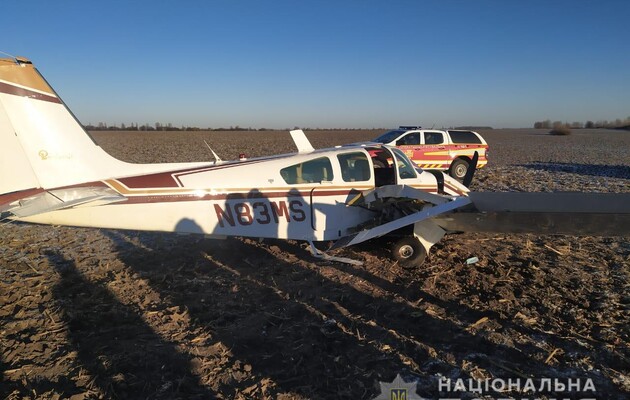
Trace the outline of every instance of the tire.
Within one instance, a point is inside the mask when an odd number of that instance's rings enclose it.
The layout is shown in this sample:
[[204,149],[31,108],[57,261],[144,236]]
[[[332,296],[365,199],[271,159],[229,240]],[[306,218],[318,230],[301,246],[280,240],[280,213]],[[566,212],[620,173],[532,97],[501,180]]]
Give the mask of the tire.
[[449,175],[457,180],[461,182],[465,177],[469,167],[469,162],[463,159],[459,158],[454,160],[450,168]]
[[427,255],[425,250],[417,238],[408,236],[400,239],[393,243],[391,249],[393,259],[404,268],[408,268],[419,267],[425,260]]

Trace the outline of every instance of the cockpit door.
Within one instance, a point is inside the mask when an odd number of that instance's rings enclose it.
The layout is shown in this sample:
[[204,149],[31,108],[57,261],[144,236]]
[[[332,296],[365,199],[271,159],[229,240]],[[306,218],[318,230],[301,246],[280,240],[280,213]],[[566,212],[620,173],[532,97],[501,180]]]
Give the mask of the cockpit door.
[[340,152],[330,158],[334,168],[334,176],[333,181],[322,181],[310,191],[311,215],[311,227],[321,241],[323,236],[327,240],[336,239],[346,234],[349,227],[355,226],[366,220],[365,214],[370,212],[359,207],[349,206],[350,202],[362,192],[374,188],[374,178],[373,167],[370,161],[370,157],[364,149],[355,149],[344,152]]
[[394,148],[392,150],[394,154],[396,161],[394,164],[396,167],[397,172],[397,176],[399,184],[404,184],[404,181],[408,179],[417,179],[418,175],[415,166],[403,152],[400,149]]
[[397,183],[397,176],[395,164],[395,160],[392,153],[386,147],[376,147],[372,148],[367,148],[367,150],[370,155],[373,165],[374,179],[374,183],[376,187],[388,185],[393,185]]

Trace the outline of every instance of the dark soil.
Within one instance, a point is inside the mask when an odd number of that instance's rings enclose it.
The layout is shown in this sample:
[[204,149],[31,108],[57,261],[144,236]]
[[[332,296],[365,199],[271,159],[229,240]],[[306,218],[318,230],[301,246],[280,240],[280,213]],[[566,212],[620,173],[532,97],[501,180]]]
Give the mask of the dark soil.
[[[364,261],[361,267],[315,260],[303,243],[232,238],[220,242],[192,236],[17,224],[0,226],[0,398],[143,399],[199,398],[369,399],[379,395],[379,381],[390,382],[400,373],[405,380],[418,379],[418,394],[427,398],[450,397],[437,391],[440,377],[455,379],[531,378],[592,379],[597,391],[580,397],[623,399],[630,397],[630,245],[627,238],[518,235],[451,235],[435,246],[423,269],[404,269],[389,259],[387,252],[373,243],[339,251],[340,255]],[[541,130],[482,131],[490,145],[490,165],[478,172],[473,190],[630,192],[630,135],[622,131],[575,130],[571,136],[552,136]],[[128,161],[143,162],[211,160],[203,138],[225,159],[294,151],[287,132],[192,132],[188,133],[98,132],[93,136],[109,153]],[[366,140],[376,135],[371,131],[307,132],[316,147]],[[518,393],[504,392],[494,397],[518,397]],[[551,392],[546,397],[571,397]],[[465,264],[473,255],[480,262]]]

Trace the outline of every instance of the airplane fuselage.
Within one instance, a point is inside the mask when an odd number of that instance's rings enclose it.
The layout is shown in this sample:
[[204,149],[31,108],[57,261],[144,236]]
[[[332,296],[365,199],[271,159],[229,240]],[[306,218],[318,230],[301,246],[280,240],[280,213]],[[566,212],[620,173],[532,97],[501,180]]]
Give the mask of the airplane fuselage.
[[395,162],[388,168],[376,168],[366,147],[341,147],[310,152],[200,166],[173,171],[93,182],[74,187],[60,189],[63,193],[77,191],[76,198],[81,199],[81,191],[97,188],[111,192],[113,200],[96,206],[91,202],[83,206],[46,211],[20,218],[28,222],[78,226],[204,234],[213,237],[239,236],[307,240],[335,240],[348,234],[356,226],[375,217],[373,212],[360,207],[349,206],[348,202],[362,192],[372,189],[379,184],[399,184],[434,193],[438,190],[435,176],[420,170],[405,170],[401,156],[384,147],[377,148]]

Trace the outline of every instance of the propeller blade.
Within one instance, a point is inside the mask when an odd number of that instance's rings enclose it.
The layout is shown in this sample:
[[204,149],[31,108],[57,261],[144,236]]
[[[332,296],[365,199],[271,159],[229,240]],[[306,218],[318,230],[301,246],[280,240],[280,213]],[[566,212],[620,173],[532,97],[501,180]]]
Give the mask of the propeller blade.
[[479,155],[477,151],[475,151],[472,159],[466,174],[463,179],[462,184],[467,187],[469,187],[472,181],[474,175],[476,171]]

